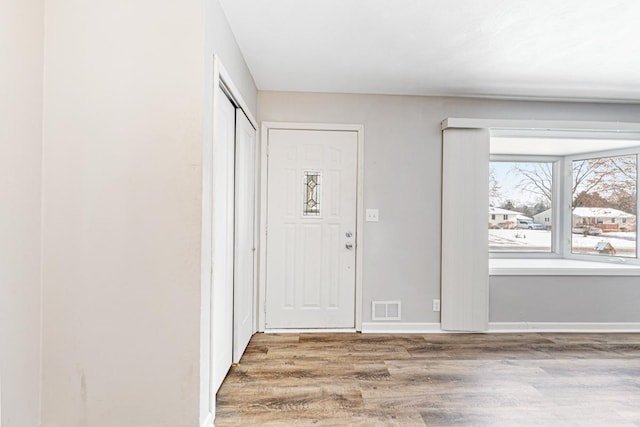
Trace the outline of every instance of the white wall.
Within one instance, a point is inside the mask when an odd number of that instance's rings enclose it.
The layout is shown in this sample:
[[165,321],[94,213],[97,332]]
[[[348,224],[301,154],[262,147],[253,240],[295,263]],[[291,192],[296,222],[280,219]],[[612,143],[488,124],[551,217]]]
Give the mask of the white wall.
[[205,13],[203,1],[158,2],[153,0],[96,2],[61,0],[48,2],[45,17],[46,38],[45,65],[43,191],[43,282],[44,296],[42,426],[106,426],[198,426],[200,342],[200,280],[202,155],[204,108],[204,68]]
[[[364,200],[365,208],[380,208],[380,223],[364,223],[363,322],[371,321],[371,300],[402,300],[402,322],[439,322],[439,315],[431,310],[431,300],[440,296],[441,170],[441,138],[440,121],[448,117],[615,121],[639,121],[640,105],[629,105],[508,101],[455,98],[259,92],[258,107],[260,121],[351,123],[365,124]],[[585,299],[596,297],[610,301],[602,305],[610,312],[605,316],[580,309],[580,314],[565,316],[572,319],[579,318],[587,322],[597,317],[617,321],[640,320],[640,312],[625,305],[613,310],[622,295],[635,301],[640,294],[640,287],[622,286],[623,292],[608,293],[608,278],[590,278],[590,285],[583,290],[592,296],[583,295]],[[530,292],[514,291],[506,298],[491,298],[491,321],[508,321],[514,314],[510,304],[526,304]],[[554,286],[569,290],[570,278],[553,278],[543,291],[558,296],[557,304],[572,312],[571,292],[555,292]],[[515,277],[510,281],[518,287],[531,284],[526,278]],[[496,282],[505,287],[504,281],[491,280],[491,293]]]
[[26,427],[39,425],[41,304],[40,256],[42,113],[43,0],[7,0],[0,2],[0,350],[1,405],[0,424],[4,427]]

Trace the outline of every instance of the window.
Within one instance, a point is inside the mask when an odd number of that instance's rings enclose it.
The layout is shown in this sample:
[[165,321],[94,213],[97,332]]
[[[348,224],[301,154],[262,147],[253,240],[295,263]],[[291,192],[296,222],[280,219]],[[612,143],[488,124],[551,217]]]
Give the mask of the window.
[[320,216],[320,192],[321,176],[319,171],[304,171],[303,182],[303,216]]
[[[518,154],[492,154],[490,164],[489,197],[489,214],[503,214],[504,221],[489,220],[489,250],[493,257],[528,258],[572,258],[576,260],[622,261],[639,265],[637,241],[638,178],[640,147],[636,141],[618,150],[606,150],[597,146],[598,150],[590,153],[580,153],[581,144],[595,146],[592,141],[576,140],[569,153],[555,153],[556,148],[547,145],[545,155],[539,155],[533,146],[531,155],[523,154],[524,150],[520,147]],[[567,140],[555,139],[554,144],[562,144]],[[605,147],[610,141],[603,141],[601,147]],[[551,157],[546,152],[554,152]]]
[[[543,253],[552,253],[552,227],[540,223],[547,222],[554,198],[553,185],[554,161],[539,161],[505,158],[505,160],[495,160],[490,162],[490,177],[489,188],[490,204],[489,211],[491,218],[489,225],[489,250],[493,252],[526,253],[534,252]],[[502,222],[495,221],[495,213],[501,214]]]
[[[460,261],[466,263],[489,256],[490,274],[519,275],[541,274],[594,275],[640,275],[639,247],[633,257],[612,256],[605,252],[609,232],[602,232],[603,244],[597,254],[576,253],[572,250],[573,224],[573,161],[612,157],[639,156],[640,152],[640,123],[560,121],[544,120],[471,119],[450,117],[442,122],[443,136],[443,202],[443,211],[449,215],[443,215],[443,259],[456,259],[449,268],[453,272]],[[482,190],[478,188],[479,179],[486,182],[492,162],[539,162],[543,157],[554,164],[553,173],[552,206],[547,214],[535,216],[534,222],[542,223],[551,233],[551,252],[510,252],[494,245],[488,252],[486,240],[465,238],[464,227],[444,219],[467,209],[469,221],[474,220],[474,229],[484,234],[480,213],[488,204],[490,213],[501,205],[492,200],[488,202],[487,187]],[[638,235],[635,216],[627,218],[617,218],[615,225],[632,232],[628,235],[629,241],[636,242]],[[480,197],[469,197],[459,181],[465,182],[467,187]],[[637,168],[636,179],[640,178],[640,165],[636,160]],[[636,181],[635,190],[637,201],[639,188]],[[549,218],[549,222],[541,221],[540,217]],[[608,222],[601,228],[613,225]],[[474,272],[483,273],[479,267]],[[603,218],[595,218],[596,224]],[[636,203],[636,212],[640,210]]]
[[632,155],[580,158],[571,160],[572,176],[571,254],[631,258],[637,258],[636,240],[637,234],[636,226],[637,204],[637,155]]

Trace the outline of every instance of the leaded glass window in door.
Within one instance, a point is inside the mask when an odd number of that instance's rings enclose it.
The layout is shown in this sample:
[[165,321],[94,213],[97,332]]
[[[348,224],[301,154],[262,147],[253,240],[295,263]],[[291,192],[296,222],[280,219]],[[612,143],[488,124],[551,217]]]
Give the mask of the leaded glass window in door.
[[303,216],[320,216],[320,196],[321,174],[317,171],[305,171],[303,181]]

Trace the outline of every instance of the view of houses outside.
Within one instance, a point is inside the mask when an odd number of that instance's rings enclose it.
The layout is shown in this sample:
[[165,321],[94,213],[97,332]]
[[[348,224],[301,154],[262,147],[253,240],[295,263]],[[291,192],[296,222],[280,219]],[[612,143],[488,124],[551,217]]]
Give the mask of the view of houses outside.
[[[489,230],[489,250],[496,252],[551,252],[552,248],[551,229],[551,221],[546,224],[535,220],[536,215],[551,208],[551,186],[553,165],[549,162],[490,162],[490,195],[489,218],[488,224]],[[546,195],[545,184],[549,191]],[[537,185],[533,183],[542,183]]]
[[[577,160],[572,162],[572,215],[571,252],[577,254],[601,255],[623,257],[636,257],[637,174],[636,155]],[[551,252],[553,214],[552,203],[553,165],[549,162],[495,162],[490,163],[490,180],[489,184],[490,200],[488,223],[489,233],[489,250],[496,252]]]
[[637,156],[622,156],[594,158],[573,161],[572,200],[573,199],[571,253],[603,255],[623,257],[636,257],[636,246],[637,230],[636,226],[637,206]]

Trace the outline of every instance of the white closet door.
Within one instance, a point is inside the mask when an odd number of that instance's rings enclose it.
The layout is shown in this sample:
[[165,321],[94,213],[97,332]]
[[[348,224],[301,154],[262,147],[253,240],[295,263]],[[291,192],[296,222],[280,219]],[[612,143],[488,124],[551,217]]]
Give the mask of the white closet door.
[[238,363],[253,333],[254,295],[254,276],[255,254],[254,234],[255,212],[256,131],[241,109],[236,109],[235,171],[235,251],[234,274],[234,335],[233,362]]
[[232,363],[233,333],[233,293],[234,207],[234,155],[235,133],[235,108],[219,88],[215,116],[215,130],[213,150],[213,215],[212,308],[212,389],[213,393],[217,392]]
[[486,331],[488,327],[489,301],[488,241],[487,215],[489,199],[488,194],[489,170],[489,131],[485,129],[446,129],[443,138],[442,231],[441,326],[442,330],[461,331]]

